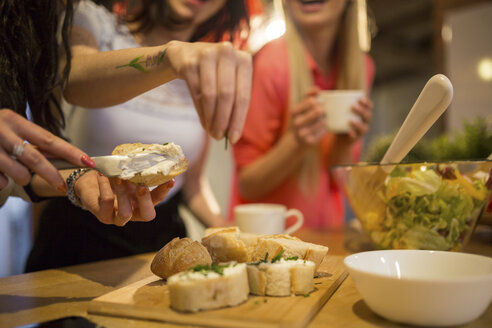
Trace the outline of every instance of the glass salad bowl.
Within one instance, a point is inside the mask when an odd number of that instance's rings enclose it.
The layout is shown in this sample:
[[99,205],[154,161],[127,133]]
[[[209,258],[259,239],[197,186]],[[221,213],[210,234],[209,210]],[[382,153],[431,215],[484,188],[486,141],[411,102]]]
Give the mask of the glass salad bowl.
[[490,200],[492,185],[492,160],[475,161],[390,164],[385,165],[364,163],[353,165],[337,166],[332,169],[335,179],[344,192],[354,213],[376,249],[414,249],[458,251],[465,245],[473,231],[476,224]]

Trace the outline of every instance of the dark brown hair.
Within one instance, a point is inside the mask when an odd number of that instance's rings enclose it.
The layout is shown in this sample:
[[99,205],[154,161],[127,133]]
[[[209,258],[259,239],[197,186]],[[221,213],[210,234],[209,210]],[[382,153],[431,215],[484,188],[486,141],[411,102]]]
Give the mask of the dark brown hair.
[[[64,118],[58,101],[54,93],[55,89],[63,87],[63,83],[67,80],[70,67],[70,53],[68,41],[68,30],[71,25],[73,6],[72,0],[56,0],[46,2],[37,0],[0,0],[0,104],[1,108],[9,108],[26,117],[26,103],[30,107],[33,121],[56,135],[60,135],[60,131],[64,124]],[[59,71],[60,48],[56,38],[61,27],[62,46],[67,62],[61,77]],[[58,25],[64,15],[61,26]]]
[[[230,42],[238,36],[243,29],[249,30],[249,16],[248,9],[244,0],[227,0],[225,6],[211,18],[200,25],[196,30],[189,42],[199,41],[205,38],[209,41],[215,42],[224,40],[226,36]],[[167,5],[166,1],[160,0],[142,0],[142,5],[139,11],[132,17],[128,17],[126,21],[135,22],[139,24],[138,32],[145,32],[153,28],[158,25],[161,25],[168,29],[174,29],[178,28]]]

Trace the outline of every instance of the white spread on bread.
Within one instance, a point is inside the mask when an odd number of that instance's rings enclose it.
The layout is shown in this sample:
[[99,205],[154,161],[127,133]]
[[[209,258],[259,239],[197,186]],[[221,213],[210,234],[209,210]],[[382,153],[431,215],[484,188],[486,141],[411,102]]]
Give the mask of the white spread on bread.
[[195,312],[203,310],[215,309],[228,306],[234,306],[246,301],[249,293],[249,288],[246,267],[246,263],[233,263],[231,264],[213,264],[210,266],[198,266],[191,269],[174,275],[168,278],[167,283],[169,290],[169,294],[171,307],[178,311],[191,312]]
[[304,260],[300,260],[296,258],[288,259],[281,258],[279,256],[270,261],[263,261],[255,263],[250,263],[247,268],[250,293],[257,295],[276,296],[303,295],[309,294],[314,288],[314,282],[315,262]]
[[[163,145],[157,144],[143,146],[128,152],[127,156],[132,159],[131,162],[121,167],[122,172],[120,177],[125,180],[133,178],[138,172],[143,176],[159,174],[168,175],[178,163],[184,160],[185,157],[180,146],[171,142]],[[152,166],[141,171],[141,164],[143,163],[147,164],[150,160]]]

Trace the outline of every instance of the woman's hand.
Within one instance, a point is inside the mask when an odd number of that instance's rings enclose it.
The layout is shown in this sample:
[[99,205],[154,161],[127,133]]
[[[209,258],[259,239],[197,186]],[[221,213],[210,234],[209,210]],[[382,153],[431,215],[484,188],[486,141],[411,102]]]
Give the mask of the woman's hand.
[[24,185],[28,184],[31,180],[31,175],[30,170],[38,174],[48,182],[52,187],[63,192],[67,191],[65,181],[54,166],[49,163],[46,156],[60,158],[64,159],[81,167],[95,167],[95,164],[89,156],[74,146],[37,125],[29,121],[20,115],[8,109],[0,109],[0,189],[6,188],[8,181],[6,175],[11,177],[17,184]]
[[371,100],[367,97],[363,97],[358,100],[358,102],[352,106],[352,111],[360,117],[360,121],[352,120],[350,124],[352,128],[349,132],[349,137],[354,141],[364,136],[369,131],[369,127],[372,117],[373,104]]
[[100,222],[107,224],[113,224],[119,226],[123,226],[129,221],[150,221],[155,218],[156,214],[154,207],[166,197],[169,191],[174,185],[174,179],[157,187],[151,191],[145,186],[136,186],[130,182],[115,178],[108,179],[95,171],[90,171],[79,178],[74,185],[74,191],[79,198],[82,206],[96,216]]
[[252,64],[251,55],[243,51],[234,49],[231,43],[227,42],[217,43],[208,43],[200,42],[190,43],[173,41],[168,44],[166,52],[166,57],[169,61],[174,72],[177,77],[186,81],[190,91],[203,127],[213,138],[220,139],[226,135],[233,144],[239,139],[242,133],[250,101],[252,78]]
[[308,145],[313,145],[319,142],[327,131],[324,114],[322,106],[317,99],[319,89],[315,87],[310,90],[303,101],[294,107],[291,113],[292,116],[291,121],[291,128],[299,142]]

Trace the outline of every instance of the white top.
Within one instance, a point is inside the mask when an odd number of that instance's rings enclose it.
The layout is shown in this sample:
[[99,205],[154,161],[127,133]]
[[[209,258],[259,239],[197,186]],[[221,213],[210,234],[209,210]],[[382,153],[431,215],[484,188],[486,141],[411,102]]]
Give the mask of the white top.
[[[147,144],[173,142],[181,147],[191,166],[197,161],[207,136],[201,125],[190,94],[185,82],[181,80],[174,80],[147,92],[125,103],[112,107],[100,109],[88,109],[77,107],[64,103],[64,109],[67,121],[66,135],[73,144],[87,152],[91,156],[109,155],[118,144],[139,142]],[[106,51],[139,47],[126,25],[118,24],[113,14],[107,11],[105,7],[97,5],[88,0],[82,0],[77,5],[74,12],[73,25],[87,29],[97,41],[100,51]],[[185,173],[175,178],[175,186],[171,189],[168,198],[181,189]]]
[[29,202],[31,201],[29,197],[22,186],[15,183],[11,178],[7,176],[8,180],[8,185],[4,188],[0,190],[0,207],[6,202],[8,197],[10,196],[19,197]]

